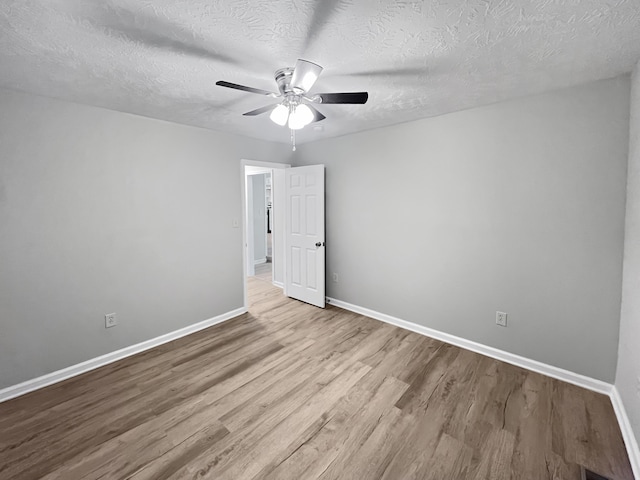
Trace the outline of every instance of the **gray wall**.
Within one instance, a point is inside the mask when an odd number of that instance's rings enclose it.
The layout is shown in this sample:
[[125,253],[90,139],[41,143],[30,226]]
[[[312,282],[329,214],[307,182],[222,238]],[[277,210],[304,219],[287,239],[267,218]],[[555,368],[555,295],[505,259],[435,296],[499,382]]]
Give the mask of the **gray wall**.
[[264,262],[266,259],[266,204],[265,178],[265,174],[250,175],[252,183],[252,202],[253,226],[254,262],[259,261]]
[[624,256],[624,267],[618,364],[615,384],[620,394],[636,438],[640,444],[640,63],[637,63],[632,77],[630,135],[627,189],[627,201]]
[[[276,162],[289,157],[287,147],[101,109],[0,90],[0,388],[5,387],[131,345],[243,306],[242,229],[232,227],[232,219],[241,220],[241,157]],[[117,312],[120,325],[107,331],[104,327],[104,313]]]
[[[297,165],[326,164],[327,292],[332,297],[612,383],[616,369],[621,290],[626,168],[628,138],[629,77],[624,77],[333,139],[300,145],[292,161]],[[503,328],[495,325],[495,310],[508,311],[509,327]],[[331,283],[331,272],[339,273],[339,283]]]

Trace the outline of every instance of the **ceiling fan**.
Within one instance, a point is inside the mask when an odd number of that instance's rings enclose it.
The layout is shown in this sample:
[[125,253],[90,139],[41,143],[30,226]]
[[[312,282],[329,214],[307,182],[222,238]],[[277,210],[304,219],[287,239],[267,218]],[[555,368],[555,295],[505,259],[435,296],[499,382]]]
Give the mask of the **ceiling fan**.
[[278,86],[279,94],[260,89],[237,84],[225,81],[218,81],[215,85],[282,99],[280,103],[269,105],[244,113],[245,116],[255,116],[271,111],[270,118],[274,123],[283,126],[287,125],[292,132],[292,141],[294,141],[294,131],[298,130],[311,123],[320,121],[327,118],[311,104],[366,104],[368,97],[368,92],[328,93],[309,94],[309,92],[317,80],[323,68],[315,63],[298,58],[294,69],[289,67],[280,69],[275,72],[275,80]]

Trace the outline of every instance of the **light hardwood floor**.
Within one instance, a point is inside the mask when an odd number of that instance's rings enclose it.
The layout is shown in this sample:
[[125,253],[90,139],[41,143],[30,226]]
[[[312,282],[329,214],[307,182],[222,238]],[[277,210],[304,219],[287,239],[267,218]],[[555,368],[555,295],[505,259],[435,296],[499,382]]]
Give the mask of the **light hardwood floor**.
[[614,479],[627,480],[633,478],[609,398],[331,306],[324,310],[284,298],[280,291],[267,282],[250,278],[250,313],[182,339],[0,405],[0,479],[149,479],[186,478],[235,479],[473,479],[580,479],[579,464]]

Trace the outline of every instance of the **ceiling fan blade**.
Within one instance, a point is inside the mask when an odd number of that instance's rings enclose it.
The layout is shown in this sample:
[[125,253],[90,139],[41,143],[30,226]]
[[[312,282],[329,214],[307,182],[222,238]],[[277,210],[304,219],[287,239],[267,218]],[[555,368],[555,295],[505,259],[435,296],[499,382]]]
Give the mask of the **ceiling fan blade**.
[[321,66],[309,61],[298,59],[292,75],[290,85],[294,92],[300,94],[308,92],[315,83],[323,69]]
[[229,82],[223,81],[216,81],[216,85],[220,86],[239,90],[257,94],[266,95],[275,97],[280,96],[274,93],[264,90],[246,86]]
[[311,105],[307,105],[313,113],[314,114],[314,118],[311,123],[318,122],[324,120],[326,117],[314,107]]
[[368,99],[368,92],[349,92],[347,93],[322,93],[314,95],[314,99],[319,99],[318,102],[324,104],[365,104]]
[[271,104],[273,105],[268,105],[245,113],[242,115],[247,116],[256,116],[267,112],[274,109],[278,104]]

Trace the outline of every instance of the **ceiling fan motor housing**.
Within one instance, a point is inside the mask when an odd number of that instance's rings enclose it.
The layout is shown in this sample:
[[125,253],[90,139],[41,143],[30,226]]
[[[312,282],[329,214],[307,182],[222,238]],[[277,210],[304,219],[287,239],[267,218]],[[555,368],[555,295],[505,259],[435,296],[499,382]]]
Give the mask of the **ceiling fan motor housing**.
[[281,94],[285,96],[290,95],[295,95],[295,93],[291,87],[290,83],[294,68],[289,67],[278,69],[275,73],[275,79]]

